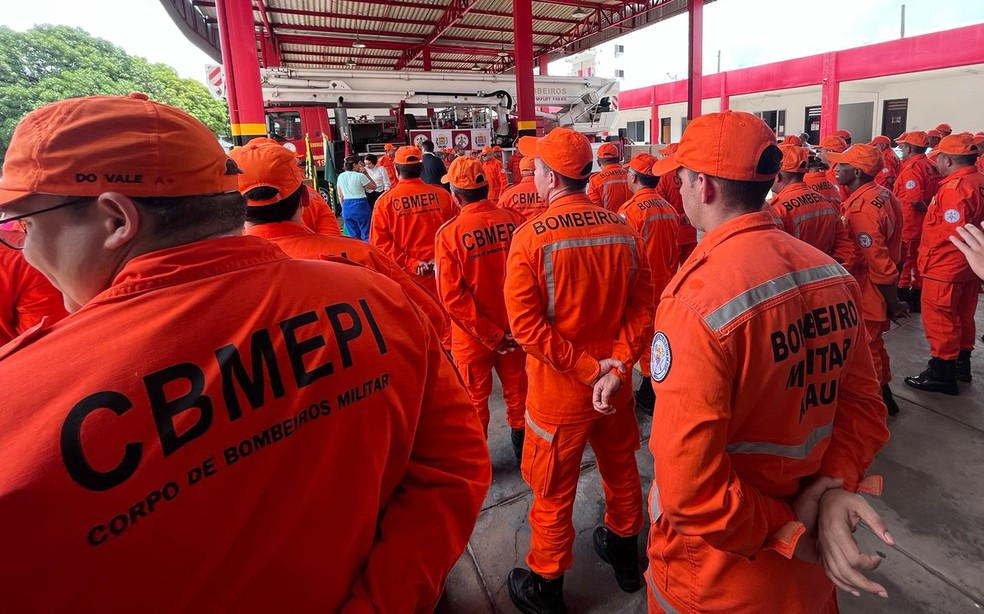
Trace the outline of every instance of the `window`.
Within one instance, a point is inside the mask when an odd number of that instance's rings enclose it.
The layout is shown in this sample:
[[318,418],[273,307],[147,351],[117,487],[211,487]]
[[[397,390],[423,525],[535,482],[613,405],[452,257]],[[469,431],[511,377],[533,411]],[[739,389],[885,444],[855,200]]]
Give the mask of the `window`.
[[615,45],[615,56],[616,58],[621,57],[624,53],[624,45]]
[[667,144],[671,143],[671,118],[660,118],[660,142],[663,144]]
[[640,120],[638,121],[629,121],[627,124],[627,137],[635,143],[642,143],[647,141],[645,126],[645,120]]
[[624,70],[621,70],[617,69],[613,72],[615,73],[615,78],[620,79],[624,78]]
[[269,112],[267,115],[267,129],[272,138],[281,138],[289,140],[293,140],[303,138],[300,115],[298,112],[288,111],[290,112]]
[[785,118],[785,110],[772,110],[768,111],[753,112],[755,113],[753,114],[760,118],[775,131],[777,137],[781,137],[785,136],[785,127],[786,123]]

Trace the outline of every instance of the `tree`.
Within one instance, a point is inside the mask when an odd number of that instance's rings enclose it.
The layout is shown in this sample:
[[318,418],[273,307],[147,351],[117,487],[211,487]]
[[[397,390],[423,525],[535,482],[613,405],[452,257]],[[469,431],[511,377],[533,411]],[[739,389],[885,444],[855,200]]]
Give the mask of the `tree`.
[[130,56],[122,49],[105,40],[93,37],[81,29],[62,26],[40,25],[22,33],[0,26],[0,162],[3,157],[15,126],[24,115],[41,105],[66,98],[94,95],[124,95],[134,91],[144,92],[153,100],[183,109],[210,128],[218,136],[227,136],[229,132],[227,107],[224,101],[215,98],[204,85],[192,79],[181,79],[172,68],[163,64],[151,64],[141,57]]

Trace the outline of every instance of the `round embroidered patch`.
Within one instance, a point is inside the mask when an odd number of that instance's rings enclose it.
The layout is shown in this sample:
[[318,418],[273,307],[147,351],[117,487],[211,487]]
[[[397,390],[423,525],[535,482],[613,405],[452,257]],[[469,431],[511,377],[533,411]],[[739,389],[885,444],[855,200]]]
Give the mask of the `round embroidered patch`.
[[654,381],[659,382],[663,381],[669,372],[671,365],[671,353],[668,339],[662,331],[657,331],[653,338],[651,348],[651,375]]
[[957,223],[960,219],[960,214],[958,210],[954,209],[949,209],[945,211],[944,216],[945,221],[949,223]]
[[871,236],[867,233],[858,233],[857,240],[859,246],[863,248],[869,248],[872,244],[872,240]]
[[908,189],[912,189],[916,187],[916,183],[915,181],[910,179],[905,184],[905,188]]

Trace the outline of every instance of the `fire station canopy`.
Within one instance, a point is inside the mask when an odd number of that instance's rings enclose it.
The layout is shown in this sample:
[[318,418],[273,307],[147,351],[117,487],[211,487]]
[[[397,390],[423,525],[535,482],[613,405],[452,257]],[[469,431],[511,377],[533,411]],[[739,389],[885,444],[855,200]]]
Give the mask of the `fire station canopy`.
[[[507,72],[514,67],[513,0],[253,0],[253,18],[256,32],[258,61],[262,67],[313,68],[357,68],[361,70],[410,70]],[[688,0],[533,0],[533,58],[550,61],[578,53],[632,31],[687,11]],[[160,0],[172,18],[192,42],[221,64],[215,0]]]

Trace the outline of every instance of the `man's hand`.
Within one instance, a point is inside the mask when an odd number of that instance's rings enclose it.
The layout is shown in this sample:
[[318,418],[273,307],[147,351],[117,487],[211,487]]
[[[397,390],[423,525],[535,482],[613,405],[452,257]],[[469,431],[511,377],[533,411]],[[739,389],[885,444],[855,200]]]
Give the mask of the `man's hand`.
[[895,542],[878,514],[861,496],[841,489],[831,489],[821,496],[818,520],[818,529],[821,558],[827,574],[837,587],[859,597],[861,590],[887,598],[887,592],[883,586],[867,579],[860,570],[874,570],[882,562],[879,556],[861,552],[853,536],[859,521],[863,520],[882,541],[892,547]]
[[820,499],[827,490],[834,488],[840,488],[843,484],[843,479],[821,476],[815,480],[798,495],[792,506],[797,518],[805,527],[805,532],[798,541],[794,553],[795,557],[806,562],[815,563],[819,561],[819,553],[817,549],[817,533],[816,529]]
[[959,237],[950,236],[949,239],[965,256],[971,268],[978,277],[984,278],[984,232],[979,228],[971,224],[961,227],[957,227],[956,231]]
[[493,351],[503,355],[513,351],[519,348],[518,343],[516,343],[512,335],[506,332],[503,337],[499,341]]
[[435,261],[419,261],[416,266],[415,271],[417,276],[434,275]]
[[614,406],[610,405],[610,400],[618,391],[621,388],[622,382],[620,377],[610,372],[610,369],[594,383],[592,400],[594,410],[604,415],[612,415],[616,410]]
[[624,375],[626,371],[624,364],[620,361],[613,358],[607,358],[599,361],[599,370],[595,380],[595,384],[604,376],[609,373],[612,369],[616,369],[619,373]]

